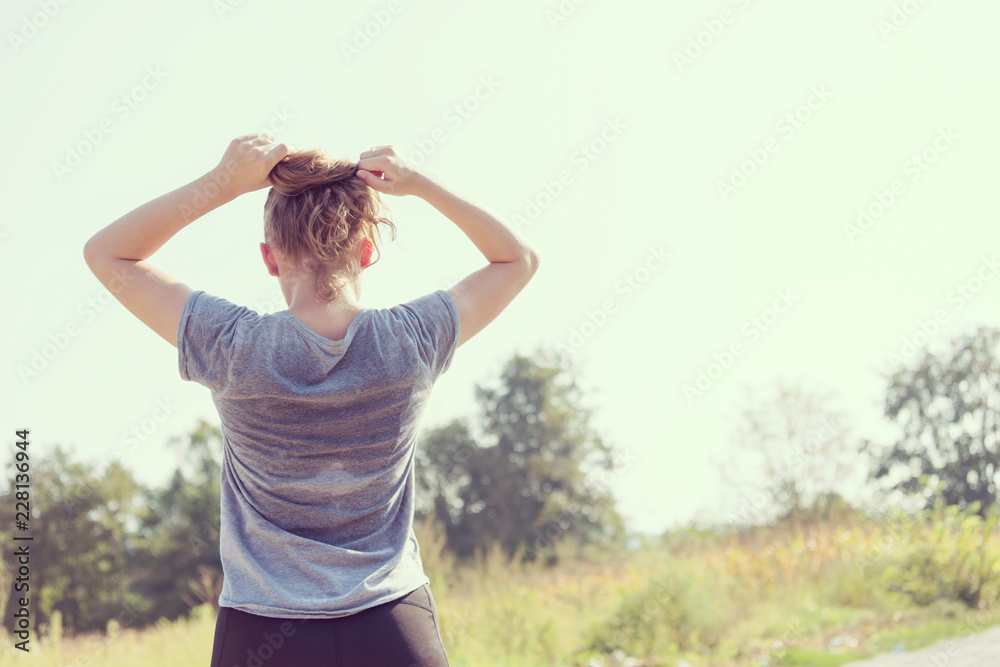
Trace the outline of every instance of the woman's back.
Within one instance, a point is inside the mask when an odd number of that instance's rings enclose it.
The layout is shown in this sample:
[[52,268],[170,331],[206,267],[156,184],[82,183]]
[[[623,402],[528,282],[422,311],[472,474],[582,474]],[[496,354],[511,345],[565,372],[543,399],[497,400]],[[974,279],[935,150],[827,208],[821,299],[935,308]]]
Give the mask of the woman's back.
[[413,453],[418,424],[436,378],[450,366],[459,334],[458,312],[446,291],[440,290],[392,308],[364,310],[352,321],[343,340],[327,340],[284,311],[266,316],[200,291],[191,295],[180,321],[178,347],[182,377],[208,385],[222,421],[224,440],[220,550],[226,579],[219,605],[280,618],[338,617],[380,604],[427,583],[411,528],[414,504]]

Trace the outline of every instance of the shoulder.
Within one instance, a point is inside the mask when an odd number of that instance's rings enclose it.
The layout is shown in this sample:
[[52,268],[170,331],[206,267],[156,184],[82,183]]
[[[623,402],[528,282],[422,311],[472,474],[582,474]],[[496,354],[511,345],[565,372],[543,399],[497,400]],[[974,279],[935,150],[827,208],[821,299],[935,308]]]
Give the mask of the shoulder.
[[217,330],[229,327],[235,328],[258,323],[263,319],[257,312],[245,306],[233,302],[223,297],[199,289],[190,294],[183,308],[179,324],[179,331],[183,332],[187,329]]
[[433,315],[446,316],[453,312],[457,313],[457,309],[451,296],[446,289],[440,289],[417,297],[387,309],[388,313],[396,317],[411,317],[415,315]]
[[408,340],[409,346],[415,348],[423,364],[431,369],[434,378],[448,368],[459,338],[461,324],[457,308],[449,293],[442,288],[433,292],[425,294],[393,307],[387,310],[398,332]]
[[221,296],[209,293],[203,290],[196,290],[190,294],[185,307],[191,310],[196,310],[200,312],[216,312],[229,313],[243,317],[248,316],[260,316],[257,312],[247,307],[234,302]]

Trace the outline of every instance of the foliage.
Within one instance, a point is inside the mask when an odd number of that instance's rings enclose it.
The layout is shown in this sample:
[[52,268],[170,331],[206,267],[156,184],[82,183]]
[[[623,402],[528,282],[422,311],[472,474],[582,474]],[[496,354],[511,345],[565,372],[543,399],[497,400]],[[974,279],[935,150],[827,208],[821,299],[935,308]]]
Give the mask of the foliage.
[[222,438],[220,429],[202,420],[190,435],[185,451],[186,472],[178,468],[164,489],[146,491],[146,506],[136,538],[136,552],[132,567],[135,578],[135,589],[146,599],[151,601],[150,613],[142,618],[144,622],[152,622],[161,617],[175,619],[201,604],[217,605],[222,583],[222,567],[219,553],[221,448]]
[[675,566],[650,580],[645,586],[625,598],[611,617],[601,624],[590,647],[608,653],[623,649],[628,655],[655,656],[680,655],[688,651],[711,652],[721,642],[729,626],[737,620],[733,613],[737,608],[728,597],[728,592],[719,581],[698,577]]
[[997,550],[997,526],[1000,514],[994,513],[985,521],[978,513],[979,509],[975,502],[963,511],[957,506],[946,506],[939,501],[932,512],[915,516],[904,516],[899,518],[899,529],[904,545],[903,557],[884,571],[883,581],[889,590],[904,593],[917,605],[927,605],[940,600],[956,600],[972,608],[994,604],[1000,597],[1000,554]]
[[997,502],[997,484],[1000,479],[1000,394],[996,391],[1000,378],[1000,361],[997,357],[1000,340],[1000,330],[981,327],[974,333],[951,340],[948,351],[935,354],[928,351],[911,367],[902,367],[889,377],[884,408],[886,417],[896,422],[903,432],[896,442],[885,448],[877,448],[869,441],[866,448],[876,458],[871,479],[887,482],[890,488],[931,507],[939,496],[947,504],[965,507],[977,502],[981,516]]
[[580,405],[577,383],[564,378],[565,371],[557,365],[550,365],[517,355],[504,368],[496,388],[477,387],[475,393],[480,406],[484,435],[477,440],[465,421],[456,420],[427,434],[417,448],[417,474],[419,495],[428,499],[418,516],[443,520],[448,548],[461,558],[468,558],[498,542],[509,556],[519,552],[529,561],[542,554],[552,561],[556,542],[570,540],[581,544],[614,542],[624,535],[624,523],[614,507],[614,499],[598,474],[616,470],[615,450],[589,427],[590,411]]
[[[31,589],[33,624],[46,627],[57,611],[68,634],[105,629],[110,619],[125,627],[142,626],[162,618],[175,619],[190,612],[191,606],[217,601],[222,574],[218,550],[219,501],[219,465],[212,444],[218,445],[221,435],[218,428],[201,421],[192,434],[185,454],[191,471],[186,474],[178,470],[164,489],[152,490],[137,482],[128,470],[114,460],[102,468],[71,460],[70,453],[59,444],[34,464],[31,475],[32,500]],[[17,599],[12,595],[7,601],[6,618],[11,619]],[[0,499],[12,506],[8,496]]]
[[[1000,619],[1000,514],[995,503],[996,397],[985,386],[995,380],[992,353],[1000,333],[982,330],[949,357],[925,357],[916,369],[897,372],[887,398],[887,413],[903,426],[904,437],[877,461],[877,477],[904,476],[895,488],[935,504],[910,514],[898,511],[871,517],[850,506],[819,472],[838,471],[848,437],[823,397],[782,389],[775,404],[749,407],[742,442],[762,454],[771,480],[773,520],[769,525],[684,527],[625,552],[623,525],[607,483],[620,466],[620,455],[590,427],[590,411],[581,406],[579,389],[560,365],[514,356],[493,388],[476,387],[483,432],[475,434],[464,419],[430,431],[417,446],[418,532],[422,557],[439,604],[441,630],[456,664],[495,664],[499,655],[510,665],[585,664],[617,652],[644,657],[650,665],[683,658],[695,664],[790,664],[805,657],[826,665],[827,641],[845,629],[874,647],[900,619]],[[161,634],[190,616],[202,642],[212,643],[209,624],[222,582],[218,546],[221,431],[201,421],[186,442],[185,463],[162,489],[146,489],[114,461],[102,469],[76,462],[59,446],[32,466],[33,510],[32,584],[35,626],[53,643],[64,629],[67,647],[79,636],[111,629],[98,653],[112,665],[120,654],[154,665],[139,640],[109,641],[107,637],[135,638],[140,627],[155,623]],[[198,652],[182,655],[164,649],[176,663],[189,664]],[[10,620],[15,600],[9,598],[4,611]],[[11,506],[9,489],[0,499]]]
[[[613,655],[632,657],[648,667],[673,666],[684,660],[697,667],[712,665],[838,665],[902,644],[908,651],[932,641],[983,630],[1000,623],[1000,602],[995,588],[984,587],[978,608],[942,599],[924,607],[906,591],[889,591],[899,583],[891,573],[896,565],[901,573],[914,554],[934,543],[959,545],[963,540],[990,559],[1000,558],[1000,538],[970,508],[970,512],[925,511],[912,518],[894,515],[802,524],[790,522],[710,534],[684,527],[661,544],[630,552],[613,551],[599,564],[566,556],[554,567],[509,557],[499,544],[468,562],[447,557],[440,527],[423,522],[416,528],[438,610],[440,630],[451,663],[470,666],[611,665]],[[41,667],[65,664],[132,665],[198,664],[211,654],[215,610],[204,604],[186,619],[163,620],[142,632],[130,626],[116,632],[64,638],[59,649],[45,636],[32,658]],[[955,582],[965,575],[975,584],[977,576],[967,567],[944,569]],[[0,648],[0,664],[14,652],[6,640]],[[685,546],[683,535],[704,534],[705,540]],[[916,567],[909,572],[928,580],[936,575]],[[856,593],[837,597],[850,581]]]
[[[35,462],[31,474],[31,576],[29,594],[34,604],[35,622],[44,624],[57,610],[68,627],[83,630],[104,629],[107,618],[133,616],[146,605],[143,599],[130,588],[129,565],[133,553],[129,526],[134,523],[142,502],[142,488],[120,464],[112,462],[100,472],[91,464],[72,462],[68,451],[57,445],[53,451]],[[5,618],[11,619],[17,595],[11,595]],[[11,507],[9,496],[0,500]]]

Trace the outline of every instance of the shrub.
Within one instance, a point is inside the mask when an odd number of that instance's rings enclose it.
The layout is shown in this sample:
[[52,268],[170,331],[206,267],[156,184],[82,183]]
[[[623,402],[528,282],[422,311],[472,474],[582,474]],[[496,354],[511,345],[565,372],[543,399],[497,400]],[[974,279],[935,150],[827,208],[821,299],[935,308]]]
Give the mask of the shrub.
[[728,623],[728,610],[732,609],[727,593],[722,587],[675,568],[669,572],[653,578],[644,588],[625,598],[614,615],[595,632],[589,648],[606,653],[619,649],[630,655],[662,657],[688,651],[711,651],[724,637]]
[[889,590],[898,591],[906,595],[917,605],[926,606],[937,600],[957,600],[972,608],[992,607],[1000,598],[1000,552],[997,548],[996,528],[1000,515],[995,514],[984,520],[978,513],[978,504],[973,504],[964,510],[956,506],[945,506],[939,503],[930,511],[907,521],[905,527],[910,541],[908,551],[898,562],[887,569],[883,581]]

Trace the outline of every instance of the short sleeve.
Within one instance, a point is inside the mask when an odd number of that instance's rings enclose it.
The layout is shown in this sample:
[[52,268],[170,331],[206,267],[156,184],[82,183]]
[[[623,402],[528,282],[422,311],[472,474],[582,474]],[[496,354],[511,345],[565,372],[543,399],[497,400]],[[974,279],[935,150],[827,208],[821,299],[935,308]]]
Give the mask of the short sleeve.
[[236,341],[237,324],[242,318],[255,313],[247,308],[200,290],[192,293],[186,302],[180,318],[177,337],[180,376],[184,380],[197,382],[217,391],[225,385],[228,374],[229,364]]
[[460,332],[460,320],[457,307],[447,290],[441,289],[390,309],[402,319],[407,329],[411,334],[422,360],[431,371],[431,377],[435,379],[449,368],[457,346]]

